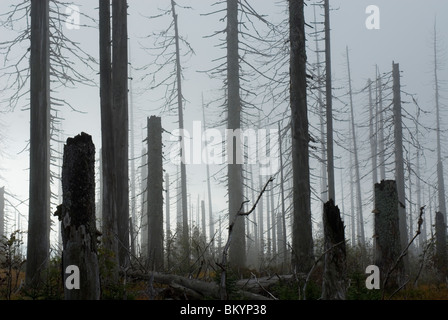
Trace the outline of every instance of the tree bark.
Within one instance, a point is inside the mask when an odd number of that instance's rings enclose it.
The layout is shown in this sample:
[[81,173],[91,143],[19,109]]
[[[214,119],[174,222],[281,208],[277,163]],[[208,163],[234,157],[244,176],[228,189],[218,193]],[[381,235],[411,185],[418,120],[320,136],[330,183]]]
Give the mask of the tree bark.
[[49,50],[50,46],[49,31],[49,0],[32,0],[31,5],[31,19],[30,92],[30,166],[28,240],[27,251],[26,280],[27,286],[34,287],[40,284],[43,272],[47,265],[49,256],[50,208],[50,57]]
[[[97,235],[95,213],[95,148],[90,135],[83,133],[73,138],[69,138],[64,148],[64,156],[62,174],[63,204],[58,207],[58,213],[61,224],[61,228],[63,244],[62,262],[64,273],[68,266],[73,265],[79,267],[79,289],[69,289],[65,284],[64,291],[66,300],[99,300],[100,294],[99,267],[97,253]],[[64,284],[66,279],[69,275],[65,273]]]
[[[395,180],[384,180],[380,183],[375,184],[375,200],[374,219],[375,263],[380,269],[381,284],[385,277],[394,266],[402,251],[400,243],[399,213],[398,210],[398,198],[396,184]],[[400,286],[404,279],[404,267],[402,259],[395,269],[390,275],[386,288],[380,289],[396,288]]]
[[291,47],[290,60],[290,100],[292,124],[292,152],[293,174],[293,207],[294,211],[293,216],[292,244],[293,252],[293,269],[297,272],[308,272],[312,266],[314,258],[311,219],[310,186],[309,157],[309,144],[307,99],[306,64],[307,59],[306,55],[304,8],[304,1],[289,1],[290,29],[290,43]]
[[161,118],[153,116],[148,119],[148,171],[147,188],[148,210],[148,259],[152,270],[160,270],[164,267],[163,254],[163,175],[162,136],[162,131]]
[[330,199],[324,206],[323,216],[324,236],[324,249],[326,252],[324,260],[324,271],[322,287],[322,299],[327,300],[345,300],[346,298],[347,285],[346,280],[347,276],[346,255],[346,247],[345,242],[344,225],[340,215],[340,211],[338,207],[334,205],[334,202]]

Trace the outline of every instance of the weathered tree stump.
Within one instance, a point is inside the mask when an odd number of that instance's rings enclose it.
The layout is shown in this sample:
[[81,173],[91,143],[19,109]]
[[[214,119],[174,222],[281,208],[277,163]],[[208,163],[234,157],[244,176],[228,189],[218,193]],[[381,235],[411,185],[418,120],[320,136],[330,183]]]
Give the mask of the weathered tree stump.
[[[61,222],[61,229],[63,244],[62,262],[64,275],[64,291],[66,300],[96,300],[100,298],[100,292],[99,269],[97,253],[97,233],[95,221],[95,148],[90,135],[82,133],[74,138],[69,138],[64,148],[62,175],[63,204],[58,207],[56,214]],[[68,288],[66,284],[67,277],[71,275],[66,273],[68,266],[75,266],[79,268],[79,289]]]
[[329,300],[346,300],[346,295],[347,285],[346,250],[344,230],[344,225],[341,219],[339,208],[334,203],[332,199],[324,204],[323,218],[324,234],[324,248],[325,252],[324,265],[324,271],[322,287],[322,299]]
[[395,180],[384,180],[380,183],[375,184],[375,199],[374,220],[375,262],[380,270],[380,275],[381,283],[384,284],[384,280],[388,277],[386,287],[381,289],[393,288],[395,289],[403,283],[404,279],[404,265],[402,260],[398,261],[402,251],[400,237],[398,203],[398,196]]

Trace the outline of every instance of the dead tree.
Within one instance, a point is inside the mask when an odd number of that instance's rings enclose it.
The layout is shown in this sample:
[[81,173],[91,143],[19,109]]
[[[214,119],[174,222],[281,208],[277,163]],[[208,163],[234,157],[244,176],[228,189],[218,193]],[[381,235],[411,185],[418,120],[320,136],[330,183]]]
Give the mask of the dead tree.
[[[314,259],[312,231],[311,216],[311,201],[309,157],[309,141],[307,101],[306,49],[305,32],[304,1],[289,1],[290,33],[290,97],[292,140],[293,194],[293,207],[294,211],[292,243],[292,247],[294,252],[293,259],[293,268],[298,272],[306,272],[310,270]],[[335,197],[330,194],[330,199]]]
[[[95,148],[90,135],[82,133],[74,138],[69,138],[64,148],[62,175],[63,203],[58,208],[56,214],[61,222],[61,229],[63,244],[62,263],[64,272],[70,266],[75,266],[79,268],[79,288],[71,289],[64,286],[65,300],[98,300],[100,295],[99,266],[97,252],[97,232],[95,218]],[[66,279],[70,274],[65,274]]]
[[48,263],[50,242],[49,237],[50,225],[50,119],[50,44],[49,21],[49,0],[31,1],[31,18],[30,93],[30,165],[28,239],[27,251],[26,284],[34,287],[40,283],[43,271]]
[[396,266],[396,262],[401,252],[399,220],[397,187],[395,180],[384,180],[379,183],[375,184],[375,200],[374,219],[375,263],[380,269],[381,283],[383,283],[384,277],[394,267],[393,273],[389,275],[388,287],[381,289],[395,288],[401,285],[404,279],[404,265],[401,259]]
[[435,218],[436,240],[436,265],[438,269],[444,277],[448,276],[447,267],[447,255],[446,232],[446,225],[444,221],[444,216],[442,212],[437,212]]
[[324,204],[323,218],[324,234],[325,243],[324,248],[328,252],[325,254],[324,267],[324,271],[322,287],[322,299],[327,300],[345,300],[347,287],[346,280],[347,273],[346,260],[346,251],[344,229],[344,225],[341,217],[339,208],[335,206],[333,200],[331,199]]
[[[405,248],[408,242],[406,218],[406,209],[405,205],[406,201],[405,190],[404,165],[403,148],[403,132],[401,97],[400,73],[399,68],[399,64],[393,63],[393,101],[394,123],[395,154],[395,175],[398,200],[397,207],[398,205],[399,219],[400,237],[401,249]],[[409,264],[407,255],[404,258],[404,267],[408,268]]]
[[148,260],[153,270],[160,270],[163,266],[163,182],[162,133],[161,118],[153,116],[148,119],[148,167],[147,190],[148,212]]

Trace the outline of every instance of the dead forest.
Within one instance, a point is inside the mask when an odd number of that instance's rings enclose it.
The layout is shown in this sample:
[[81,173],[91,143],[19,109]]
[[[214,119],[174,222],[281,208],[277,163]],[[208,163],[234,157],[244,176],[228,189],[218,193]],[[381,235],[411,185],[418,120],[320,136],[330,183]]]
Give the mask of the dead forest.
[[[446,151],[446,52],[443,41],[448,37],[439,17],[423,23],[430,32],[421,48],[429,58],[425,65],[429,86],[415,88],[408,60],[402,64],[385,44],[381,49],[390,60],[385,64],[359,57],[360,44],[341,43],[341,17],[349,3],[326,0],[282,0],[271,4],[249,0],[219,0],[200,4],[185,0],[155,1],[152,5],[123,0],[19,0],[0,4],[0,61],[0,195],[0,300],[405,300],[448,299],[447,215],[444,183]],[[362,35],[384,36],[384,6],[361,5]],[[19,128],[7,117],[21,114]],[[10,140],[22,150],[9,148]],[[26,163],[13,159],[24,155]]]

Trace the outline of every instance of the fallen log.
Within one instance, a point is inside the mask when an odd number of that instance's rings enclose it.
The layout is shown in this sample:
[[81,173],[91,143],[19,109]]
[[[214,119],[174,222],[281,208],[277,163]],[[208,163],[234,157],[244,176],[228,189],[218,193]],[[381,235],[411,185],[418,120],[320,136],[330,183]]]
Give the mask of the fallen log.
[[[170,286],[173,290],[182,290],[185,288],[184,294],[191,299],[220,299],[220,288],[217,283],[204,281],[196,279],[191,279],[189,278],[171,274],[165,274],[157,272],[150,273],[132,272],[128,272],[126,275],[131,278],[149,281]],[[271,299],[263,295],[243,290],[239,290],[235,293],[244,299],[257,300],[269,300]]]

